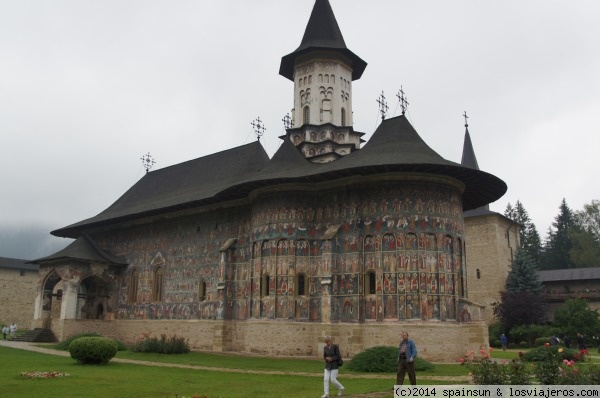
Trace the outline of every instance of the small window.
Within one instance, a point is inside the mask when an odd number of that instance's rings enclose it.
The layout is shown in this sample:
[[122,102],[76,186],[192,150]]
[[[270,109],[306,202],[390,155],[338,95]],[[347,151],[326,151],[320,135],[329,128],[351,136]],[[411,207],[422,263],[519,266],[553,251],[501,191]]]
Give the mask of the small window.
[[303,123],[305,124],[309,124],[310,120],[310,109],[307,105],[304,109],[303,118]]
[[344,108],[342,108],[341,111],[341,126],[346,126],[346,112]]
[[306,295],[305,286],[305,276],[303,273],[299,273],[297,277],[297,284],[296,282],[297,290],[297,295],[301,296]]
[[476,271],[476,275],[477,279],[480,279],[481,275],[480,274],[480,269],[477,269]]
[[375,294],[376,292],[376,277],[375,272],[371,270],[367,272],[366,277],[366,287],[365,285],[366,294]]
[[198,297],[199,301],[205,301],[206,299],[206,283],[204,280],[200,280],[200,281],[198,289]]
[[154,276],[153,293],[152,297],[154,302],[158,302],[162,301],[162,297],[163,273],[162,266],[161,268],[160,266],[155,269]]
[[135,303],[137,299],[137,294],[139,279],[139,274],[137,270],[138,269],[134,269],[131,274],[130,276],[128,294],[128,302],[131,303]]
[[264,297],[269,296],[269,290],[270,278],[268,274],[263,274],[262,278],[261,279],[261,284],[260,288],[261,292],[261,297]]

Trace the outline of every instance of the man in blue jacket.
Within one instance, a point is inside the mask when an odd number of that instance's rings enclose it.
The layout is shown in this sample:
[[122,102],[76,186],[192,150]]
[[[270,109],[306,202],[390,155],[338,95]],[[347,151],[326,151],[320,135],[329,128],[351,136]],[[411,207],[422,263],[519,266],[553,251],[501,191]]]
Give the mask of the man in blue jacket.
[[416,381],[415,366],[414,362],[417,356],[417,351],[416,346],[413,340],[408,338],[408,332],[401,332],[402,340],[399,345],[398,364],[397,378],[396,385],[403,385],[406,371],[408,374],[411,385],[416,385]]

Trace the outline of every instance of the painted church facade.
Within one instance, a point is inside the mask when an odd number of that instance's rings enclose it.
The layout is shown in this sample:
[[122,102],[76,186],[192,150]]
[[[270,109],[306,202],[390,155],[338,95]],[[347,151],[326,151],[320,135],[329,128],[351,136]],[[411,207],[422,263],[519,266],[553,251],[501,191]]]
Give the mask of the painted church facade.
[[148,173],[113,204],[98,215],[52,232],[76,240],[58,253],[33,261],[41,267],[34,313],[34,326],[51,328],[61,340],[78,333],[93,331],[128,342],[145,333],[185,336],[193,349],[267,355],[318,356],[322,349],[322,336],[333,335],[346,357],[377,345],[397,345],[401,330],[408,330],[419,342],[424,357],[433,360],[449,360],[488,342],[482,306],[469,300],[464,211],[479,208],[501,197],[507,189],[503,181],[474,167],[445,160],[426,145],[404,115],[382,121],[370,139],[361,149],[363,133],[352,130],[351,84],[361,76],[367,64],[346,47],[328,0],[316,0],[300,48],[281,59],[280,74],[294,82],[293,120],[278,151],[270,159],[259,141]]

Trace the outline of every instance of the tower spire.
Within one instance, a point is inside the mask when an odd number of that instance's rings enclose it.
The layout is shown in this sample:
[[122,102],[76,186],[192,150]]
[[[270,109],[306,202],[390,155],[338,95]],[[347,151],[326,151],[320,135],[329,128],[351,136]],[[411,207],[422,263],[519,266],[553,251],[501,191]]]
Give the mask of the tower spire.
[[304,156],[314,162],[323,163],[333,161],[356,150],[360,149],[363,133],[354,131],[353,127],[352,93],[352,82],[360,78],[367,65],[363,60],[347,48],[335,16],[328,0],[315,0],[300,46],[293,52],[282,57],[279,74],[294,82],[294,106],[292,110],[292,126],[286,129],[286,136],[282,137],[291,140]]
[[[463,115],[465,122],[465,133],[461,163],[464,166],[476,170],[480,170],[475,154],[473,146],[468,128],[468,118],[466,110]],[[481,207],[482,209],[489,210],[489,204],[488,204]]]

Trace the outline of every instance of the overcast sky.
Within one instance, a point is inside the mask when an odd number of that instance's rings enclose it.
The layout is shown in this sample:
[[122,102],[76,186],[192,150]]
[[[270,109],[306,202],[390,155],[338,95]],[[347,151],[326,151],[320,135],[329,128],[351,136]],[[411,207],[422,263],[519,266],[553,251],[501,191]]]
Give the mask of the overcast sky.
[[[48,255],[71,241],[50,236],[50,231],[87,218],[104,210],[145,174],[140,157],[149,152],[155,160],[154,170],[254,141],[251,122],[259,116],[268,130],[261,140],[270,157],[277,149],[284,131],[281,119],[293,106],[293,83],[278,75],[280,58],[298,48],[315,0],[174,0],[83,0],[61,1],[0,0],[0,256],[30,259]],[[521,200],[544,239],[563,197],[574,211],[600,196],[600,124],[600,0],[454,0],[417,1],[401,0],[330,0],[347,46],[368,63],[364,75],[353,84],[354,128],[370,137],[380,121],[376,99],[383,91],[389,103],[389,117],[400,114],[395,95],[402,86],[410,104],[406,115],[427,144],[447,160],[460,162],[465,129],[462,112],[469,114],[469,129],[480,168],[506,181],[509,191],[489,208],[502,214],[507,204]]]

